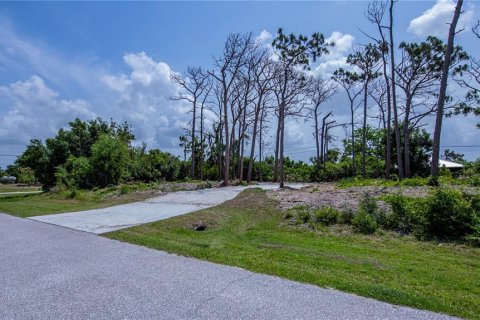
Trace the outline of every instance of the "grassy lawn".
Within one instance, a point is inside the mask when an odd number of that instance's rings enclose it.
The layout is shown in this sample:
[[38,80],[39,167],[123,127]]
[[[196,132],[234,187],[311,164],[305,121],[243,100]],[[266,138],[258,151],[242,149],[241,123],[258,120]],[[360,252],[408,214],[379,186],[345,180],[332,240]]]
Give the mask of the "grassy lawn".
[[12,185],[4,184],[0,184],[0,193],[15,192],[24,192],[35,191],[39,191],[42,189],[39,187],[33,187]]
[[76,198],[70,199],[55,194],[43,193],[45,194],[19,195],[0,197],[0,212],[6,213],[23,218],[27,217],[57,213],[77,211],[106,207],[131,202],[144,200],[146,197],[139,194],[124,195],[107,199],[97,199],[93,198],[89,199]]
[[150,183],[137,183],[121,185],[102,189],[90,190],[67,190],[37,194],[0,195],[0,212],[6,213],[20,217],[27,217],[50,214],[95,209],[144,200],[151,197],[158,195],[159,192],[170,192],[182,190],[189,190],[199,188],[208,188],[212,184],[209,182],[202,182],[195,181],[191,182],[172,182]]
[[[274,202],[266,197],[265,192],[258,189],[251,189],[245,191],[236,198],[219,206],[194,213],[106,234],[107,237],[223,264],[241,267],[252,271],[274,275],[298,281],[341,290],[397,304],[436,311],[468,318],[480,319],[480,249],[457,245],[440,245],[389,234],[370,236],[359,235],[347,232],[342,235],[333,231],[318,232],[287,225],[283,222],[282,215]],[[192,225],[198,222],[207,223],[208,229],[202,232],[194,231]]]

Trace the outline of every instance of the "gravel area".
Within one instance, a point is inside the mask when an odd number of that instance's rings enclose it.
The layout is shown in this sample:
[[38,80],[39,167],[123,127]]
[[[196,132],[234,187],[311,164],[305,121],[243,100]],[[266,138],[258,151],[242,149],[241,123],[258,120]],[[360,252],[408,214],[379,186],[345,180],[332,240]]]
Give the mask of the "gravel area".
[[[281,190],[272,190],[268,192],[268,196],[278,201],[280,208],[285,210],[300,205],[305,205],[317,208],[326,207],[331,207],[340,210],[344,210],[348,208],[356,209],[361,198],[367,193],[375,197],[388,194],[402,194],[411,197],[423,197],[427,195],[429,191],[429,187],[384,187],[372,186],[345,188],[343,189],[337,188],[334,183],[320,183],[318,184],[311,184],[310,186],[297,190],[288,188]],[[379,201],[379,206],[384,206],[383,202]]]

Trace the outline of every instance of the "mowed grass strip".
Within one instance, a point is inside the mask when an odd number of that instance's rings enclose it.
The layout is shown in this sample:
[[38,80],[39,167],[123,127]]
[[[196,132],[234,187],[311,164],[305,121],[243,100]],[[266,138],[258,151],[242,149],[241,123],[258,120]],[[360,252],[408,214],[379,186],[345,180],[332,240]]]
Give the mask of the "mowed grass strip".
[[22,192],[39,191],[42,189],[39,187],[20,186],[14,185],[3,184],[1,185],[0,186],[0,193],[18,192]]
[[69,212],[80,211],[101,208],[138,201],[146,200],[150,195],[146,193],[136,193],[114,196],[104,199],[86,191],[85,196],[78,196],[73,198],[69,198],[59,194],[53,193],[31,194],[23,194],[0,196],[0,212],[24,218],[29,217],[49,214]]
[[[274,201],[267,198],[264,190],[252,189],[243,192],[236,198],[219,206],[190,214],[109,233],[104,236],[111,238],[183,255],[228,265],[237,266],[256,272],[274,275],[297,281],[333,288],[393,303],[480,320],[480,249],[457,245],[441,245],[417,241],[413,238],[390,235],[365,236],[354,234],[339,235],[331,232],[319,232],[288,225],[282,219],[282,212],[278,210]],[[199,222],[208,224],[207,230],[200,232],[194,230],[193,225]]]

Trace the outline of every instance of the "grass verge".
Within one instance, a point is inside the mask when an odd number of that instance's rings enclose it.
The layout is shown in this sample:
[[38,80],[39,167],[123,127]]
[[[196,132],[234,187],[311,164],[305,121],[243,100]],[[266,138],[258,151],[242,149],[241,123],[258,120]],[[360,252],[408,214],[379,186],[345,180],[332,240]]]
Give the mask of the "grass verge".
[[23,192],[38,191],[42,189],[39,187],[24,186],[12,185],[4,184],[0,184],[0,193],[20,192]]
[[27,217],[50,214],[95,209],[144,200],[151,197],[159,194],[159,192],[170,192],[182,190],[188,190],[200,188],[207,188],[211,187],[211,183],[186,182],[170,183],[140,183],[121,185],[102,189],[92,190],[61,190],[39,194],[20,194],[4,196],[0,196],[0,211],[9,214],[20,217]]
[[[341,290],[393,303],[480,320],[480,249],[457,245],[441,245],[417,241],[411,238],[395,236],[390,234],[369,236],[348,233],[342,235],[330,232],[318,232],[287,225],[282,218],[282,212],[276,208],[276,203],[266,197],[265,191],[251,189],[243,192],[236,198],[219,206],[190,214],[106,234],[106,237],[205,260],[244,268],[252,271],[279,276],[293,280]],[[199,222],[207,224],[207,231],[194,231],[193,225]]]

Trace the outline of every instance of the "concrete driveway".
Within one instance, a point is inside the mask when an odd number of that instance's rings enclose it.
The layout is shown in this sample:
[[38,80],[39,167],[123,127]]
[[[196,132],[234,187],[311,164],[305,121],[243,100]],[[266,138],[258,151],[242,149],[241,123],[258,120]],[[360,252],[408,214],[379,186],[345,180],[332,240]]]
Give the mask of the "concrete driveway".
[[0,319],[321,319],[450,319],[445,315],[397,306],[332,290],[285,280],[275,277],[257,274],[237,268],[220,265],[170,254],[108,239],[91,234],[25,219],[0,214]]
[[[278,188],[278,184],[265,183],[248,187],[240,186],[220,188],[215,188],[191,191],[183,191],[175,192],[138,202],[115,206],[107,208],[76,212],[40,216],[29,218],[39,221],[83,231],[99,234],[104,233],[137,225],[160,220],[200,210],[220,204],[235,197],[246,188],[259,187],[266,190]],[[305,186],[304,184],[288,184],[293,188],[299,188]]]

